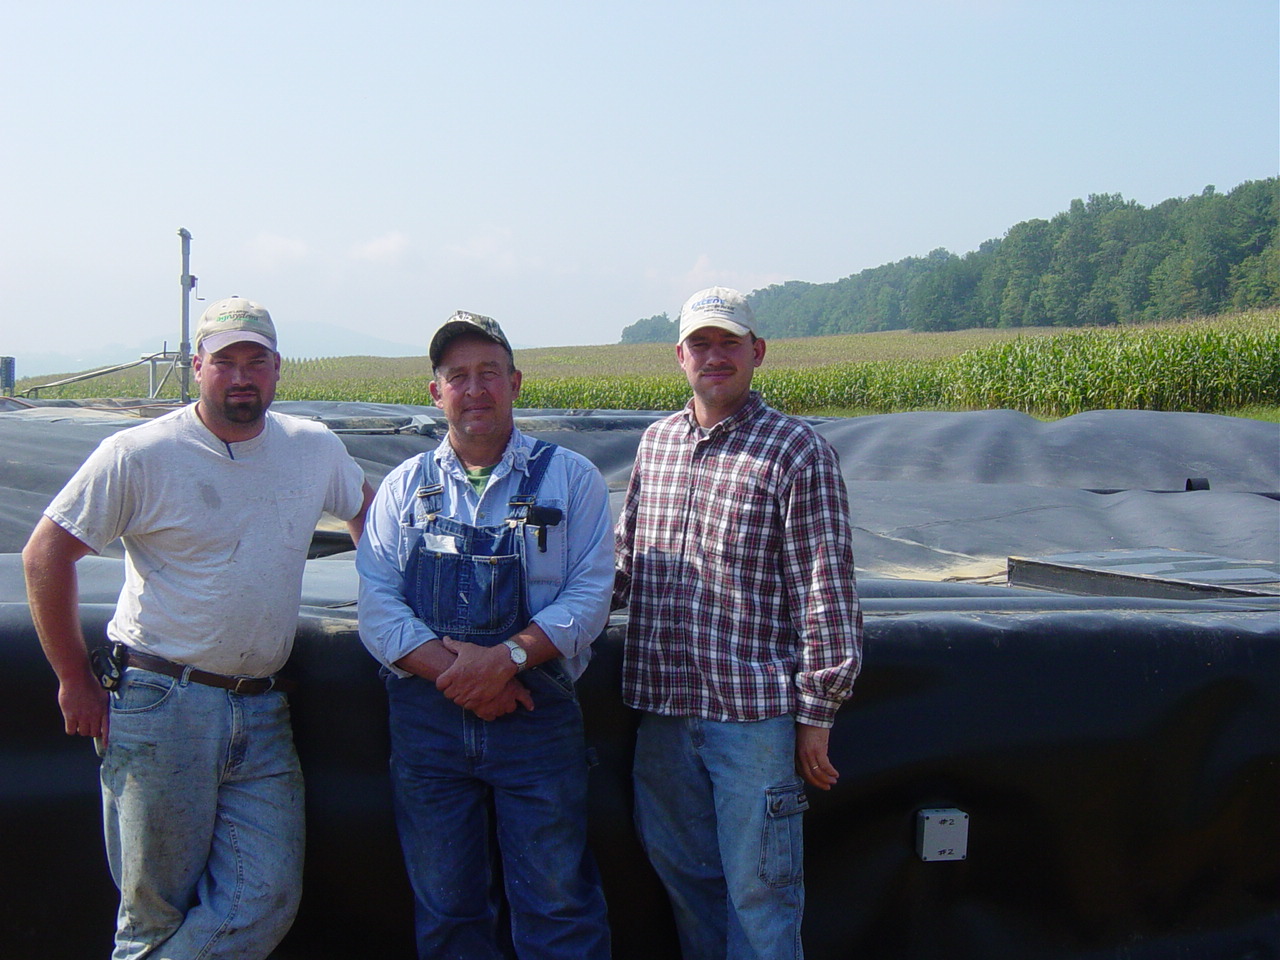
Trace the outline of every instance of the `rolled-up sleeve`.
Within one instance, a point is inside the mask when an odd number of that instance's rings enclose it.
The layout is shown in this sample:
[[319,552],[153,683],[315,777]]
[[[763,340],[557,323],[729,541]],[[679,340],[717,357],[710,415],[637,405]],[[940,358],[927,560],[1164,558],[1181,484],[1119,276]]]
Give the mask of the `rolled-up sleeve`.
[[357,549],[356,566],[359,577],[358,622],[361,640],[372,655],[388,670],[398,676],[408,676],[407,672],[396,666],[396,661],[437,636],[412,610],[405,600],[403,589],[403,562],[405,529],[401,522],[411,471],[404,464],[387,476],[377,492],[368,512],[364,532]]
[[612,527],[608,491],[601,474],[589,462],[561,452],[567,487],[567,561],[564,581],[550,601],[538,608],[531,618],[547,635],[566,659],[573,659],[584,653],[607,625],[614,579]]

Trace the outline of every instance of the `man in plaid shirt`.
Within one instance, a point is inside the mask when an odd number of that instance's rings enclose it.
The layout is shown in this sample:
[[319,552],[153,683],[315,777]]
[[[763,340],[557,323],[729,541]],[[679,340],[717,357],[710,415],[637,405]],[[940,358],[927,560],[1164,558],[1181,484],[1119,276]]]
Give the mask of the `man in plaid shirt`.
[[808,424],[768,408],[749,387],[766,351],[749,306],[740,292],[717,286],[691,296],[680,311],[677,357],[694,393],[686,409],[652,425],[642,438],[617,531],[615,605],[630,605],[623,671],[623,699],[642,712],[634,765],[637,823],[643,844],[670,895],[685,958],[799,958],[803,891],[801,814],[808,807],[804,783],[828,791],[839,776],[828,755],[829,731],[861,665],[862,618],[855,586],[847,498],[835,451]]

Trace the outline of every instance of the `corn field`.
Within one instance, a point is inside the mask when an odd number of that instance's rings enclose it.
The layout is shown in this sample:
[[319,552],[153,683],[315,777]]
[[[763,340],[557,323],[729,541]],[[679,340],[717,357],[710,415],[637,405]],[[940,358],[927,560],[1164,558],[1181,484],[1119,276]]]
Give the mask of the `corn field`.
[[1240,328],[1206,326],[1130,331],[1113,329],[1067,334],[1035,341],[1015,340],[979,351],[963,354],[945,363],[944,402],[948,408],[1008,408],[1062,417],[1089,409],[1132,409],[1215,412],[1248,406],[1280,404],[1280,323],[1268,327]]
[[[771,405],[786,412],[1011,409],[1058,418],[1091,409],[1138,409],[1225,413],[1249,406],[1280,406],[1280,312],[1272,310],[1166,325],[1062,331],[982,331],[982,337],[899,333],[879,342],[874,334],[772,342],[754,383]],[[671,344],[529,349],[516,355],[524,374],[520,407],[564,409],[672,410],[686,403],[690,391],[676,364]],[[285,361],[277,398],[288,400],[339,400],[428,405],[430,369],[425,357],[395,358],[352,357]],[[145,374],[137,370],[41,392],[43,397],[138,397],[146,394]],[[892,343],[881,356],[875,357],[878,342]],[[947,348],[966,346],[948,357]]]

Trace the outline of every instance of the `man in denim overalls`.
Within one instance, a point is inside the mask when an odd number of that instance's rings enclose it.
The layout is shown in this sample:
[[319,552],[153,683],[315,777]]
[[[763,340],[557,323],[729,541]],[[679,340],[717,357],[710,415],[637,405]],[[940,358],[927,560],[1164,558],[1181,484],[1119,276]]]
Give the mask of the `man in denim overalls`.
[[360,637],[383,666],[388,691],[397,823],[414,896],[419,957],[487,958],[504,956],[497,927],[490,841],[496,837],[515,950],[520,958],[601,958],[609,956],[609,933],[598,873],[586,845],[587,765],[581,715],[572,685],[589,660],[591,643],[607,623],[613,574],[610,513],[605,482],[590,461],[568,450],[526,437],[515,427],[512,411],[521,383],[506,336],[491,318],[457,312],[433,336],[431,396],[448,421],[448,436],[436,449],[411,458],[389,474],[373,502],[358,557]]

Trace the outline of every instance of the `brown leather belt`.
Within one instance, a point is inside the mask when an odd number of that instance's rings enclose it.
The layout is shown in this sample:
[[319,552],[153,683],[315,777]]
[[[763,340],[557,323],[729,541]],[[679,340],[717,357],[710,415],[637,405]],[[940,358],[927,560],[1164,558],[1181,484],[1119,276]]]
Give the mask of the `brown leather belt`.
[[276,690],[289,693],[297,686],[291,681],[275,676],[260,678],[223,675],[204,671],[125,647],[120,655],[124,666],[132,666],[180,679],[185,675],[190,681],[204,685],[226,689],[241,695],[257,695]]

